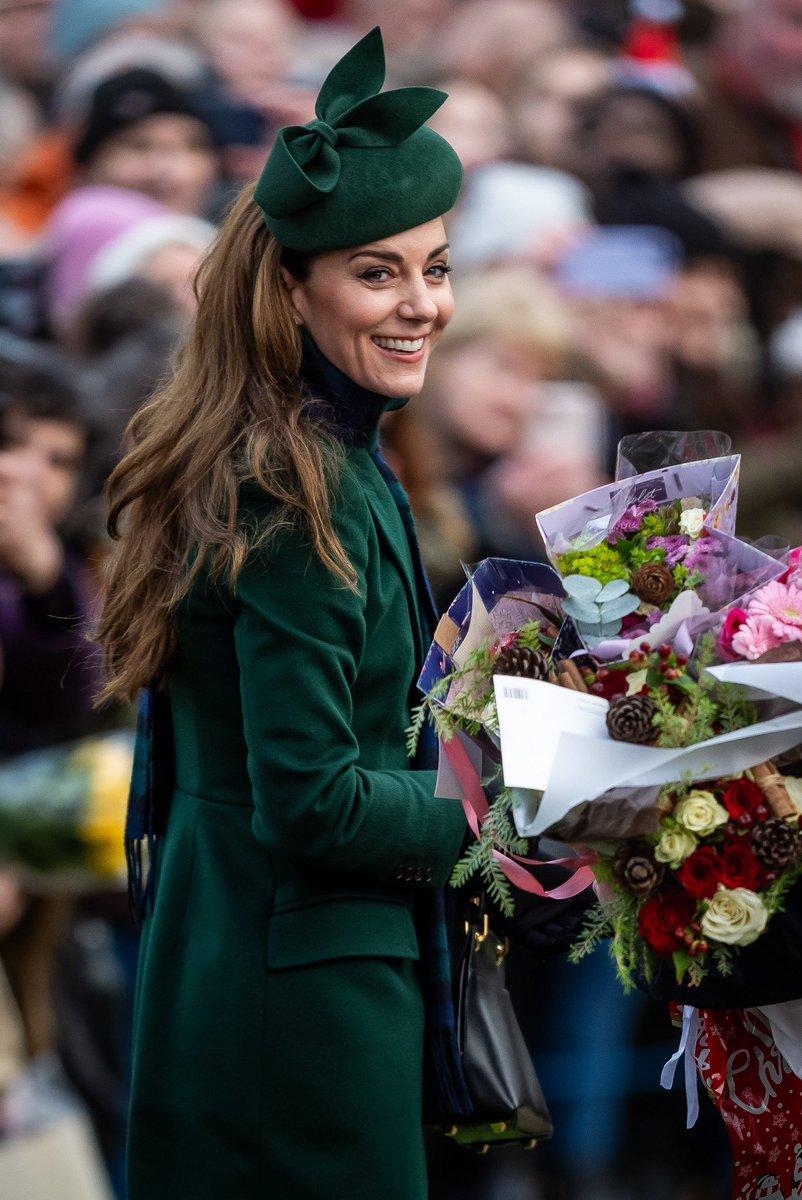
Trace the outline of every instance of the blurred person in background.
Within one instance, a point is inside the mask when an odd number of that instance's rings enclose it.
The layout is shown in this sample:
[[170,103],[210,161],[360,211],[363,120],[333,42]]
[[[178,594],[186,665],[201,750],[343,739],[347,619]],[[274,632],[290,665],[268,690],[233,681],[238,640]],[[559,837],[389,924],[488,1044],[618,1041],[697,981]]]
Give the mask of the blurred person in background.
[[697,73],[705,90],[704,121],[704,169],[713,171],[732,167],[757,166],[799,170],[802,165],[802,0],[743,0],[723,8],[714,40],[708,53],[697,61]]
[[700,150],[699,134],[692,108],[652,86],[634,83],[613,87],[592,100],[585,111],[578,144],[578,162],[581,175],[593,193],[593,212],[601,225],[649,225],[663,228],[677,235],[688,255],[728,254],[732,247],[717,222],[694,205],[692,198],[684,193],[679,184],[698,170]]
[[610,468],[619,438],[646,429],[675,428],[677,397],[672,354],[671,297],[683,264],[682,245],[664,229],[647,227],[621,227],[591,231],[565,254],[556,267],[553,278],[566,303],[572,305],[579,327],[577,342],[601,380],[610,410],[607,451]]
[[777,327],[769,341],[768,364],[775,387],[777,428],[755,432],[752,437],[740,437],[738,448],[743,451],[739,495],[739,520],[745,533],[755,538],[768,534],[779,536],[792,547],[802,543],[802,473],[799,468],[802,457],[802,308],[799,308]]
[[8,756],[78,736],[95,725],[91,699],[100,677],[96,651],[85,639],[95,586],[87,558],[89,532],[74,523],[84,486],[92,429],[83,412],[74,372],[65,360],[50,350],[26,354],[20,362],[6,357],[2,341],[3,391],[0,421],[0,647],[4,664],[0,689],[0,755]]
[[45,108],[54,71],[54,64],[51,52],[50,33],[55,0],[0,0],[0,77],[23,87]]
[[432,119],[432,127],[454,146],[460,157],[467,176],[480,167],[507,158],[510,147],[508,115],[500,98],[484,85],[458,78],[438,81],[437,85],[449,94],[449,103]]
[[170,33],[170,20],[180,9],[180,4],[173,0],[53,0],[51,20],[47,39],[54,59],[60,66],[72,62],[87,50],[108,38],[137,31]]
[[459,271],[471,271],[525,261],[539,268],[549,268],[561,257],[567,247],[580,240],[592,222],[589,192],[581,183],[566,172],[514,162],[496,162],[476,169],[467,182],[465,192],[451,219],[449,233]]
[[297,15],[287,0],[201,0],[193,8],[193,29],[198,43],[219,83],[230,98],[250,106],[270,119],[273,129],[285,123],[301,123],[313,116],[314,98],[313,93],[292,84],[290,77],[300,53],[300,30]]
[[215,132],[197,96],[178,87],[149,69],[134,69],[102,81],[95,90],[85,123],[77,138],[74,153],[81,183],[123,188],[142,193],[176,211],[196,216],[208,212],[219,171]]
[[436,44],[442,33],[443,25],[461,5],[458,0],[342,0],[338,16],[358,34],[376,24],[380,25],[385,43],[392,58],[394,72],[402,78],[406,70],[422,59],[426,61],[432,55],[432,42]]
[[44,240],[45,272],[43,292],[50,328],[59,339],[69,345],[81,305],[91,297],[130,278],[144,278],[160,285],[170,296],[173,304],[189,318],[194,311],[192,280],[202,256],[214,237],[214,227],[200,218],[178,214],[143,194],[115,187],[89,186],[74,190],[55,211]]
[[439,30],[437,53],[446,74],[459,75],[484,85],[508,102],[514,97],[523,77],[535,63],[546,59],[559,48],[572,40],[573,32],[568,12],[547,0],[494,0],[491,5],[484,0],[462,0],[452,6],[451,13]]
[[581,165],[579,161],[581,124],[586,105],[610,85],[611,77],[610,57],[601,50],[578,44],[559,48],[538,62],[523,78],[513,102],[511,121],[516,149],[523,161],[576,173]]
[[[474,532],[475,558],[496,554],[529,558],[536,550],[534,512],[600,483],[599,441],[599,397],[567,387],[560,397],[551,386],[566,379],[573,366],[571,359],[576,330],[570,310],[547,283],[528,267],[511,267],[464,278],[459,282],[457,311],[429,373],[424,394],[415,415],[421,426],[421,438],[437,461],[436,478],[448,481],[459,496]],[[578,401],[583,413],[578,425],[573,419],[572,402]],[[459,577],[456,571],[451,581],[452,595]]]
[[761,407],[762,360],[760,343],[749,317],[749,303],[742,274],[737,264],[725,258],[710,257],[689,262],[683,269],[674,287],[671,302],[678,411],[681,426],[726,430],[736,439],[754,430]]

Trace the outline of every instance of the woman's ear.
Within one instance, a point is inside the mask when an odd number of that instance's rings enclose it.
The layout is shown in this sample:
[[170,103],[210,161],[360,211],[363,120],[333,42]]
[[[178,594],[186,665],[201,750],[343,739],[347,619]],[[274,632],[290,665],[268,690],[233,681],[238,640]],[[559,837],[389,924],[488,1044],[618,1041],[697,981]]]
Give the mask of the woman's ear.
[[286,267],[280,265],[279,270],[282,282],[289,296],[292,316],[296,324],[303,325],[303,318],[297,306],[297,293],[301,286],[298,282],[291,274]]

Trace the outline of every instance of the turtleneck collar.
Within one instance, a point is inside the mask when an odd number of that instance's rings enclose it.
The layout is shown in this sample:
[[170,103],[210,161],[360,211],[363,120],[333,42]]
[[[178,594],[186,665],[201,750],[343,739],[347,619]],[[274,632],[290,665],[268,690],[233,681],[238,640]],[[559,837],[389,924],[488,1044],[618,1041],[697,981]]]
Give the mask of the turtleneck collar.
[[300,376],[314,398],[322,403],[335,430],[346,444],[374,449],[378,446],[378,428],[380,419],[386,411],[394,411],[407,404],[407,399],[389,398],[359,385],[332,363],[322,352],[306,329],[302,327],[303,354]]

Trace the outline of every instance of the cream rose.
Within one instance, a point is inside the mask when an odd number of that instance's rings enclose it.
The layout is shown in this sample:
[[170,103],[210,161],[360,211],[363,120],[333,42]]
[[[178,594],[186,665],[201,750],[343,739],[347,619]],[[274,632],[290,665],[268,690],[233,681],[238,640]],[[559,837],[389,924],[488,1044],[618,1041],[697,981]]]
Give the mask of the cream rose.
[[682,512],[680,516],[679,526],[682,533],[692,538],[697,538],[700,534],[703,527],[706,514],[703,508],[691,508]]
[[727,944],[746,946],[755,941],[765,929],[769,914],[760,896],[747,888],[728,889],[721,886],[711,899],[700,922],[701,932],[705,938]]
[[696,790],[680,801],[673,810],[673,817],[686,831],[701,837],[711,834],[715,829],[729,821],[729,814],[717,801],[711,792]]
[[686,858],[693,852],[697,845],[697,839],[684,828],[673,828],[663,830],[654,851],[655,859],[660,862],[666,863],[673,869],[677,869]]

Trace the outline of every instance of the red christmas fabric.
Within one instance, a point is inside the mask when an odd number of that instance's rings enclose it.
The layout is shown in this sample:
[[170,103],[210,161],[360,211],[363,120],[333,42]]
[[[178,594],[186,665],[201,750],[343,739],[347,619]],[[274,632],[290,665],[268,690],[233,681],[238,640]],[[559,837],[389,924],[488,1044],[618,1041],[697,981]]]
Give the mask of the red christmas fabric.
[[793,1074],[775,1045],[770,1026],[760,1010],[700,1011],[695,1057],[700,1078],[725,1122],[733,1153],[733,1200],[802,1200],[802,1080]]

